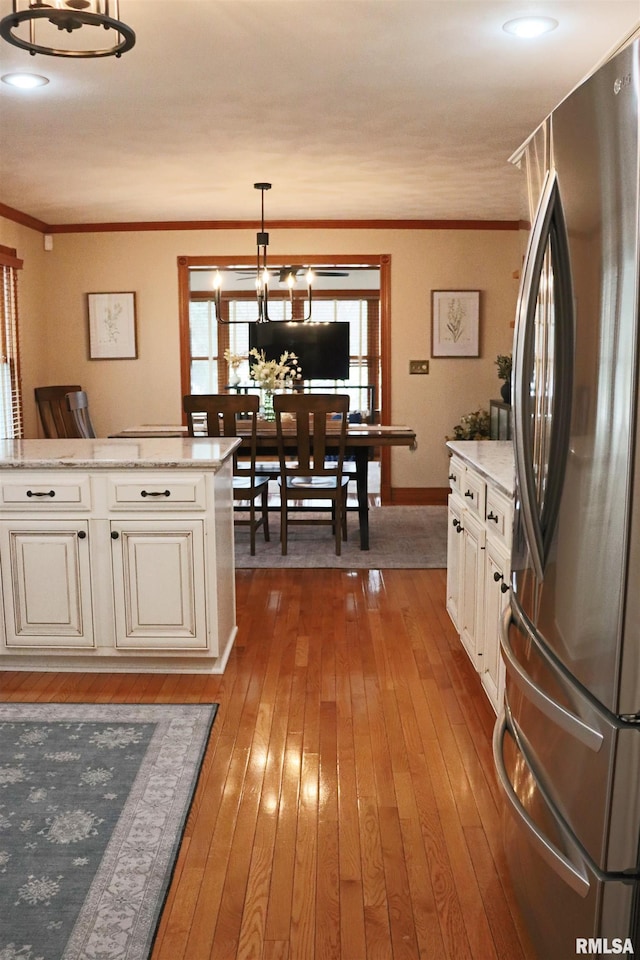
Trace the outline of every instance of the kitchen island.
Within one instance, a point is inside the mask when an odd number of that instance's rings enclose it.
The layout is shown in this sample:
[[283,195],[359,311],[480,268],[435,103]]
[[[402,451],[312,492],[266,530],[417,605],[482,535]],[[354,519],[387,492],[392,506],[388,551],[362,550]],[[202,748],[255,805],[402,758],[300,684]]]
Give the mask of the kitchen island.
[[513,447],[511,441],[484,441],[448,441],[447,446],[450,452],[448,516],[447,587],[447,610],[494,709],[499,713],[502,707],[505,673],[499,645],[499,622],[508,598],[510,571],[515,480]]
[[0,659],[1,669],[109,672],[219,673],[224,670],[236,633],[232,482],[232,454],[240,442],[235,439],[183,438],[42,440],[0,441],[0,572],[2,607]]

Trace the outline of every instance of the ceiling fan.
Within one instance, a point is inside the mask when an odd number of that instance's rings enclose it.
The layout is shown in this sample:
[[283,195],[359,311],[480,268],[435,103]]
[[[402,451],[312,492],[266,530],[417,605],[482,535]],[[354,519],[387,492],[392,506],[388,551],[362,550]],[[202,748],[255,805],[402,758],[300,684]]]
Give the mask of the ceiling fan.
[[[291,275],[295,278],[301,273],[310,268],[295,264],[290,266],[284,266],[274,272],[274,276],[277,274],[279,282],[286,282]],[[315,276],[336,277],[345,277],[349,275],[348,271],[314,269],[312,266],[311,270]]]
[[[277,267],[269,271],[270,275],[277,279],[278,283],[287,283],[290,276],[295,281],[300,274],[306,274],[309,268],[299,264],[293,264],[288,266]],[[312,268],[311,269],[314,276],[333,277],[345,277],[349,276],[349,271],[327,270]],[[255,274],[255,270],[249,270],[245,271],[238,271],[238,277],[253,277]]]

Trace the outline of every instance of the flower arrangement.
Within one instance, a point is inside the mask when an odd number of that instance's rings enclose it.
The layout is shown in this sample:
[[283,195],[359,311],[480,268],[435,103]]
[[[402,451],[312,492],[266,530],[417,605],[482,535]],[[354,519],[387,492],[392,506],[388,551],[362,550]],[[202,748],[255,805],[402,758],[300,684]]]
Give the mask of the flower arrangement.
[[454,437],[449,439],[460,440],[477,440],[490,438],[490,415],[485,409],[481,408],[461,417],[459,424],[454,427]]
[[232,371],[236,372],[237,370],[247,358],[245,355],[235,353],[229,349],[224,350],[224,358]]
[[267,360],[264,350],[250,349],[250,355],[256,358],[255,362],[251,363],[250,374],[253,381],[263,390],[272,391],[290,386],[294,380],[300,379],[302,374],[297,355],[289,351],[283,352],[278,360]]
[[240,382],[240,375],[239,370],[248,359],[246,355],[239,354],[227,348],[224,352],[224,358],[228,365],[230,372],[229,380],[231,385],[236,387]]
[[499,379],[506,381],[510,380],[512,371],[512,354],[507,355],[498,355],[495,362],[497,366]]

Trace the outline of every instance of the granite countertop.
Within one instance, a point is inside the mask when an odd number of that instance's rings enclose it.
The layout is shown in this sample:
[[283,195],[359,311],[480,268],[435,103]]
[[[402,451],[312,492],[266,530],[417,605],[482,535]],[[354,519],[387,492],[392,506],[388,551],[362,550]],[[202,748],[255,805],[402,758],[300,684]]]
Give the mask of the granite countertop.
[[0,440],[0,469],[18,468],[27,469],[122,469],[135,468],[158,469],[204,469],[217,471],[241,442],[237,439],[187,438],[51,439],[15,440]]
[[488,440],[480,441],[448,441],[447,446],[453,453],[487,479],[493,483],[507,496],[513,497],[515,492],[515,473],[513,445],[512,441]]

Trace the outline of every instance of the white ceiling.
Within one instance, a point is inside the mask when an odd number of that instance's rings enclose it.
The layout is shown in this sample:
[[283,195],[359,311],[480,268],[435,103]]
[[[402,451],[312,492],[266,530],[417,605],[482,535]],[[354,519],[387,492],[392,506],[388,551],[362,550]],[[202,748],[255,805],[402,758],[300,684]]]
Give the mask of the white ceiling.
[[[137,221],[256,220],[261,197],[253,188],[254,181],[272,181],[273,189],[265,195],[266,221],[301,219],[516,219],[519,178],[507,158],[562,98],[640,22],[640,0],[325,0],[121,0],[120,15],[137,32],[136,46],[120,58],[83,60],[31,55],[0,40],[0,75],[19,70],[44,73],[50,84],[28,93],[0,83],[0,202],[51,225]],[[555,17],[560,27],[537,41],[521,41],[501,30],[504,21],[531,12]],[[12,0],[0,0],[0,15],[10,13]]]

